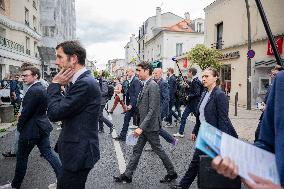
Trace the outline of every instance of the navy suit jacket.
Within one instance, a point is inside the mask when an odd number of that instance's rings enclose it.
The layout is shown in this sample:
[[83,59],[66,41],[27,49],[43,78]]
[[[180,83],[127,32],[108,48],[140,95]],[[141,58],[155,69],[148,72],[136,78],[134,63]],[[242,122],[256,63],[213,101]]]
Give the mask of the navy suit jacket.
[[202,91],[203,89],[201,81],[197,78],[195,78],[190,82],[189,89],[187,95],[187,102],[188,100],[187,106],[189,106],[193,108],[194,111],[195,109],[195,112],[200,101],[201,95],[203,91]]
[[277,75],[271,87],[269,95],[267,100],[266,107],[262,121],[260,129],[260,134],[258,139],[255,144],[257,146],[270,152],[275,153],[277,167],[280,178],[281,185],[284,186],[284,72],[282,71],[277,74]]
[[176,98],[177,86],[177,81],[175,75],[172,75],[172,76],[168,78],[169,89],[170,95],[170,101],[175,102]]
[[98,121],[100,112],[101,98],[99,83],[91,76],[90,71],[85,71],[67,91],[66,96],[62,96],[60,90],[60,85],[55,83],[49,85],[48,90],[48,115],[51,121],[63,121],[63,127],[59,138],[58,149],[63,169],[71,171],[78,171],[84,169],[91,169],[100,158],[98,134]]
[[37,82],[30,87],[24,97],[22,105],[23,108],[17,125],[17,129],[20,133],[20,138],[23,139],[36,139],[40,138],[43,134],[48,136],[52,130],[52,126],[46,114],[47,108],[47,94],[46,89],[42,86],[40,82]]
[[126,96],[126,103],[127,105],[131,105],[133,109],[136,108],[137,104],[137,99],[139,94],[142,89],[143,88],[141,83],[139,79],[135,76],[134,76],[132,80],[129,84],[129,86]]
[[[218,129],[234,137],[238,138],[238,136],[229,118],[228,113],[229,109],[229,105],[227,97],[223,91],[218,87],[216,86],[213,90],[206,105],[204,110],[204,114],[206,122],[207,122]],[[200,102],[197,108],[197,115],[198,115],[196,124],[192,133],[197,135],[200,125],[199,114],[199,109],[200,105],[204,98],[206,93],[206,90],[202,95]]]
[[170,99],[169,92],[169,86],[167,82],[162,78],[158,81],[158,82],[160,93],[160,101],[161,113],[161,117],[163,118],[167,116],[169,112],[169,103]]

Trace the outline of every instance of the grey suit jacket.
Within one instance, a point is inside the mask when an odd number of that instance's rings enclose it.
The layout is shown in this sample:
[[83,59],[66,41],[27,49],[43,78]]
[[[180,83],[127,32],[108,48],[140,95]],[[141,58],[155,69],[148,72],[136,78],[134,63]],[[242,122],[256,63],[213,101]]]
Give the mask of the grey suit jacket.
[[162,121],[161,122],[160,109],[160,97],[159,86],[152,78],[148,80],[140,94],[139,93],[137,104],[138,109],[140,118],[140,122],[139,127],[140,128],[145,132],[159,131]]

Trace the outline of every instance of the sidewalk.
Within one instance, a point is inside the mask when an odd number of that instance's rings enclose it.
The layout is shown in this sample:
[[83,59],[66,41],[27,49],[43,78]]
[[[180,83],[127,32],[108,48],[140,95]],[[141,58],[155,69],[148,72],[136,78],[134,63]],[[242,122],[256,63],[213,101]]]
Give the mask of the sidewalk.
[[10,132],[16,129],[16,122],[11,122],[13,123],[0,123],[0,137],[2,137],[9,133]]
[[[255,131],[259,122],[260,114],[261,116],[261,111],[260,111],[256,109],[250,110],[246,110],[246,109],[242,107],[238,107],[237,116],[234,116],[235,106],[231,104],[229,106],[229,116],[232,123],[238,134],[240,139],[245,140],[251,142],[253,142],[255,137],[254,138]],[[195,122],[195,118],[194,116],[190,116],[189,120]]]

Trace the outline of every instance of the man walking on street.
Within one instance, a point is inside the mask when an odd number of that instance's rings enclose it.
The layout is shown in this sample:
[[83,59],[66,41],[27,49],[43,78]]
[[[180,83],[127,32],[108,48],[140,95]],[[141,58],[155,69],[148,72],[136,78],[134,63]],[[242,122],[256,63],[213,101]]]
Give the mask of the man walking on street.
[[115,182],[125,182],[129,183],[132,182],[132,176],[137,167],[141,155],[144,147],[147,142],[149,142],[152,148],[162,161],[167,170],[167,175],[159,182],[170,182],[177,178],[177,174],[172,163],[163,149],[160,143],[159,134],[159,129],[161,128],[160,105],[160,96],[158,84],[151,78],[152,68],[150,64],[145,62],[143,62],[137,65],[137,73],[144,86],[140,94],[139,95],[137,105],[140,118],[139,126],[134,132],[135,137],[139,137],[137,143],[133,149],[133,153],[127,166],[125,172],[118,177],[114,177]]
[[[154,77],[154,79],[157,83],[159,87],[160,95],[160,103],[161,119],[165,118],[168,115],[169,111],[169,99],[170,101],[169,92],[169,86],[167,82],[162,78],[162,69],[160,68],[155,68],[153,73]],[[175,148],[178,143],[178,139],[176,139],[170,135],[167,131],[162,128],[160,128],[160,136],[162,136],[168,143],[172,144],[173,149],[175,149]]]
[[141,83],[137,77],[135,75],[133,68],[128,68],[127,73],[127,75],[129,79],[129,88],[126,95],[126,100],[127,110],[125,115],[124,118],[123,128],[122,129],[119,136],[114,139],[116,140],[125,141],[129,125],[129,123],[131,119],[131,117],[134,117],[137,112],[137,110],[136,106],[138,94],[140,93],[142,87]]
[[[58,140],[58,149],[60,158],[62,162],[62,175],[58,180],[57,185],[57,189],[84,189],[88,174],[100,157],[98,135],[98,125],[101,103],[101,94],[99,84],[85,67],[86,51],[77,41],[66,41],[56,46],[56,63],[61,70],[53,79],[48,88],[48,115],[51,121],[62,121],[62,127],[63,127]],[[66,86],[66,94],[64,97],[61,93],[61,86]]]
[[186,121],[190,113],[193,113],[196,118],[196,113],[197,107],[201,97],[201,95],[203,91],[203,85],[196,75],[197,73],[197,69],[193,68],[190,68],[188,71],[188,78],[192,79],[191,80],[191,82],[187,84],[186,83],[188,92],[186,98],[187,103],[184,111],[182,115],[181,122],[179,130],[179,132],[175,134],[172,135],[175,137],[179,137],[183,138],[184,136],[184,132]]
[[12,183],[0,188],[13,188],[20,189],[23,180],[26,173],[27,166],[28,162],[28,158],[35,145],[37,145],[40,151],[43,156],[51,165],[53,169],[56,174],[57,180],[61,174],[61,163],[59,159],[55,154],[55,152],[51,149],[49,137],[52,130],[52,126],[48,119],[46,114],[47,108],[47,95],[46,90],[39,81],[40,75],[40,70],[34,67],[27,67],[23,69],[23,82],[29,86],[26,94],[23,100],[22,108],[21,114],[18,121],[17,128],[20,134],[19,136],[17,158],[15,173]]

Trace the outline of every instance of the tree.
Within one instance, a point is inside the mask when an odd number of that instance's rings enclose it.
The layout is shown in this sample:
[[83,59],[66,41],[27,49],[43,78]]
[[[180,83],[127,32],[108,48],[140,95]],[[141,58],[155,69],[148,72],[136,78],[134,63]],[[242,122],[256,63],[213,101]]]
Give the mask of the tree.
[[93,73],[94,77],[97,78],[99,74],[99,73],[96,69]]
[[220,61],[219,60],[222,55],[218,50],[212,48],[208,48],[201,44],[197,44],[188,54],[188,57],[192,62],[193,63],[197,65],[203,70],[210,67],[217,69],[219,69],[222,65]]

